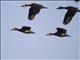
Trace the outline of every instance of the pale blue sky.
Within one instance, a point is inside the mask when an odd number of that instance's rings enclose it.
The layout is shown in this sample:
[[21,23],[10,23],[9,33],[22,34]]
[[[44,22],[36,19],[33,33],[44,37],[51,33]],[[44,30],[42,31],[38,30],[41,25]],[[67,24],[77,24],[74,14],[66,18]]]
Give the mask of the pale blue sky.
[[[2,1],[1,4],[1,48],[2,52],[1,50],[2,59],[31,59],[35,58],[40,59],[55,59],[53,58],[60,59],[74,59],[78,58],[79,44],[79,21],[78,23],[79,19],[78,20],[79,16],[79,13],[76,14],[71,22],[71,23],[66,26],[65,26],[62,24],[64,16],[67,10],[57,10],[56,8],[60,6],[71,6],[78,7],[78,5],[79,3],[72,2],[66,1],[68,2],[64,1],[59,2],[61,1]],[[20,6],[26,3],[26,4],[33,3],[33,2],[41,4],[45,6],[46,7],[48,7],[48,9],[42,9],[39,14],[35,17],[33,21],[29,21],[27,17],[28,16],[28,12],[29,8],[21,8]],[[71,39],[70,37],[66,37],[62,38],[55,36],[48,36],[44,35],[47,34],[49,32],[56,32],[56,28],[59,27],[64,27],[69,32],[67,32],[70,36],[71,34]],[[22,32],[14,31],[9,30],[15,27],[20,28],[23,26],[31,26],[33,31],[37,33],[33,35],[32,33],[31,35],[20,33]]]

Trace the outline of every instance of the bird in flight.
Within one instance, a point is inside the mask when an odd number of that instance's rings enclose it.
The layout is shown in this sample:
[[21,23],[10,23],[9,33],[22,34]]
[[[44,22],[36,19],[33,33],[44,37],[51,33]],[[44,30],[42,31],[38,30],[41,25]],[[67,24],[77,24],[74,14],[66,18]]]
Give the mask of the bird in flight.
[[58,27],[57,29],[56,27],[57,31],[58,32],[52,33],[45,34],[48,36],[50,36],[54,35],[60,37],[69,37],[71,36],[65,33],[67,33],[66,29]]
[[63,24],[65,25],[69,24],[74,16],[77,12],[80,12],[80,9],[79,9],[75,7],[70,6],[66,7],[59,7],[56,9],[66,9],[67,11],[67,12],[64,17]]
[[27,26],[24,26],[20,29],[16,28],[10,29],[13,31],[17,31],[28,34],[35,34],[35,32],[31,31],[31,27]]
[[40,9],[47,9],[47,7],[45,7],[42,5],[35,3],[31,3],[33,4],[24,4],[20,7],[25,7],[30,6],[32,8],[29,9],[28,18],[29,20],[33,20],[38,13],[39,15]]

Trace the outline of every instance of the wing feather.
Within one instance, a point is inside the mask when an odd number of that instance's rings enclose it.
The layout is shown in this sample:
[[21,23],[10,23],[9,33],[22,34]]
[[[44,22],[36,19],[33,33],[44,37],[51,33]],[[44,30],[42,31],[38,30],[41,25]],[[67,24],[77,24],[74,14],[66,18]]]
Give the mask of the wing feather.
[[71,21],[76,12],[68,11],[65,15],[63,23],[65,25],[69,24]]

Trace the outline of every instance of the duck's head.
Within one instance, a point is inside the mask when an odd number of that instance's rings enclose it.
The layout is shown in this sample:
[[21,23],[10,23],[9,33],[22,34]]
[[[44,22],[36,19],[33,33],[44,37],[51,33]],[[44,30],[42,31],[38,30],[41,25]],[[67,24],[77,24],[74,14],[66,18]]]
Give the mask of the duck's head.
[[54,33],[49,33],[45,35],[50,36],[55,35],[55,33]]
[[56,9],[64,9],[66,8],[61,6]]
[[48,7],[41,6],[40,8],[43,9],[48,9]]
[[16,29],[18,28],[14,28],[10,30],[15,31],[18,30]]
[[25,4],[21,5],[21,7],[23,7],[32,6],[29,4]]

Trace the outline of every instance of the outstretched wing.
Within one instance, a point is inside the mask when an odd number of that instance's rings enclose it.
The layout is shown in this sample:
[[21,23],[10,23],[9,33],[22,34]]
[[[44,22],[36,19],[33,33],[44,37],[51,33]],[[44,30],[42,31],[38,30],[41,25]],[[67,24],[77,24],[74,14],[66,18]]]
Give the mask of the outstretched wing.
[[71,21],[76,12],[72,11],[74,12],[70,11],[67,11],[67,13],[65,15],[63,23],[65,25],[69,24]]
[[58,26],[57,31],[59,33],[66,33],[67,32],[66,29],[62,28],[59,28]]
[[40,10],[40,8],[36,7],[31,7],[29,10],[28,18],[29,20],[33,20],[35,18],[36,14],[38,14]]
[[35,16],[35,14],[33,14],[29,13],[28,18],[29,20],[33,20]]
[[29,10],[28,18],[29,20],[33,20],[36,15],[36,11],[35,8],[31,7]]
[[32,27],[24,26],[23,25],[22,30],[30,30],[31,28]]

